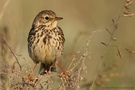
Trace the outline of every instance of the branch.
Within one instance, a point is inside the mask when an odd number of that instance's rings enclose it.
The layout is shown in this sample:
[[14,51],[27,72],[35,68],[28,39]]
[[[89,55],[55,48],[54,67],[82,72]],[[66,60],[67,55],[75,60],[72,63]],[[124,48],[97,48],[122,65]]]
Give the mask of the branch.
[[16,60],[16,63],[19,65],[20,69],[21,71],[22,69],[22,67],[20,63],[19,62],[19,61],[14,53],[11,48],[2,37],[2,41],[7,47],[10,51],[12,55],[13,55]]

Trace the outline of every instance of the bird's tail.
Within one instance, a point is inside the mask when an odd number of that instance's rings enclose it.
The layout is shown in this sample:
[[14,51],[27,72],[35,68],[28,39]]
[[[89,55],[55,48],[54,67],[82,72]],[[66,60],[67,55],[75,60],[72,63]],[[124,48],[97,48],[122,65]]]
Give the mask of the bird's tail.
[[49,71],[54,72],[56,72],[56,68],[55,63],[47,64],[45,64],[41,63],[39,71],[40,76],[41,75],[45,74]]

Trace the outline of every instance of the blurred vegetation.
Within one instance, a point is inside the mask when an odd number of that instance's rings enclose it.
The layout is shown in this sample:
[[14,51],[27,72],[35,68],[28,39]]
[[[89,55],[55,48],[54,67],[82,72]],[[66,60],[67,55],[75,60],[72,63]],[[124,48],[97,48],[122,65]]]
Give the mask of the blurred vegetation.
[[[135,45],[135,18],[134,14],[135,10],[135,4],[134,0],[84,0],[86,1],[80,0],[46,0],[1,0],[0,3],[0,53],[1,51],[0,58],[0,90],[9,90],[13,89],[26,90],[29,88],[22,89],[16,88],[18,87],[13,88],[13,84],[17,84],[17,82],[23,81],[23,77],[27,76],[34,65],[33,61],[29,57],[27,47],[27,41],[28,33],[31,27],[33,20],[37,13],[43,10],[49,9],[54,11],[59,16],[65,18],[57,24],[62,28],[65,35],[66,41],[65,45],[64,54],[61,59],[60,63],[64,68],[66,70],[72,74],[74,73],[70,71],[72,68],[68,69],[71,63],[78,65],[74,70],[82,69],[81,74],[77,73],[80,77],[76,81],[76,83],[74,79],[77,75],[73,75],[72,81],[73,79],[75,84],[79,84],[79,88],[72,90],[110,90],[108,89],[115,90],[135,90]],[[35,78],[37,76],[38,68],[37,67],[34,74]],[[20,73],[19,63],[23,69]],[[87,54],[85,53],[89,54],[85,57],[85,60],[81,58]],[[84,60],[85,65],[81,66],[83,61]],[[79,64],[76,63],[81,59]],[[56,82],[60,80],[53,80]],[[59,90],[65,90],[60,88],[59,88]],[[41,88],[36,90],[42,90]],[[65,78],[61,80],[65,80]],[[14,81],[13,83],[10,81]],[[82,78],[82,80],[79,79]]]

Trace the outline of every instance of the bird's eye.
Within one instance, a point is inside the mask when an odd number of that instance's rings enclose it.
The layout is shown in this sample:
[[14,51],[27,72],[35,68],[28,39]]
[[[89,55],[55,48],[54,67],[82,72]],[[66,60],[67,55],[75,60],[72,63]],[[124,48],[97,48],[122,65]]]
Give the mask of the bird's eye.
[[48,20],[50,18],[46,16],[45,19]]

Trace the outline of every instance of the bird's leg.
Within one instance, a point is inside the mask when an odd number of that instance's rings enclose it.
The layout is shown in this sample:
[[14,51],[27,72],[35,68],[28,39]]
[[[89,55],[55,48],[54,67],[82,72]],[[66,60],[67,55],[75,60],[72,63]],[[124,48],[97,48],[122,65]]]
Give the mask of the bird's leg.
[[38,64],[39,63],[36,63],[31,73],[33,74],[34,71]]
[[58,62],[56,59],[55,65],[56,63],[62,71],[63,72],[58,75],[61,76],[63,75],[66,76],[67,79],[69,76],[68,74],[62,67]]
[[37,62],[34,67],[28,76],[28,81],[33,81],[34,80],[32,76],[33,73],[38,64]]

